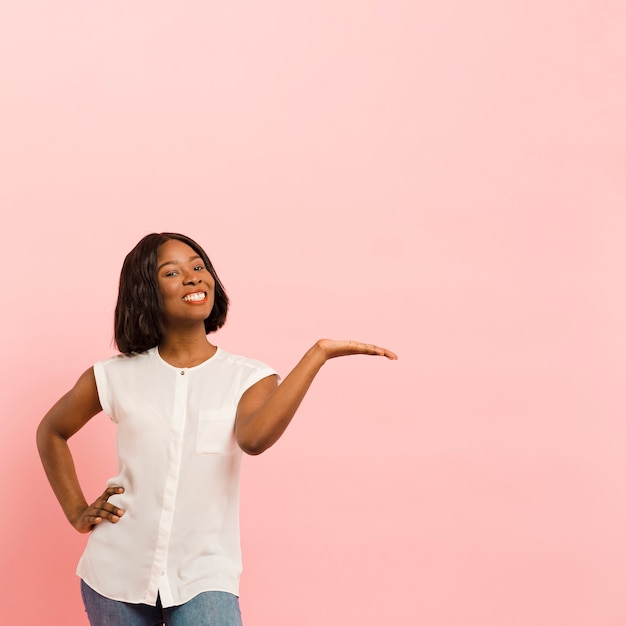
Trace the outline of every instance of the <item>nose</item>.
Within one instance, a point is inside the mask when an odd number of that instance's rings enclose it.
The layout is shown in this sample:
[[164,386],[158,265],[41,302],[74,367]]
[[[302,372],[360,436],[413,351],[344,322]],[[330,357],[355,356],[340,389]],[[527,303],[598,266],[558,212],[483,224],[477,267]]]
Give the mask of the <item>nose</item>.
[[192,271],[185,271],[183,274],[183,284],[188,285],[195,285],[201,283],[202,279],[196,274]]

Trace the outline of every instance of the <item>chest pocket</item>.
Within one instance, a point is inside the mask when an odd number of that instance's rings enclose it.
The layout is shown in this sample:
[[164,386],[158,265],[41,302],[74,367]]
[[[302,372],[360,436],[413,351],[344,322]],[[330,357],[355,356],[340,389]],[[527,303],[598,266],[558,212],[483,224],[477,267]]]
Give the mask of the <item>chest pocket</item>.
[[198,429],[196,441],[196,450],[197,454],[229,454],[235,449],[234,418],[227,410],[205,410],[199,412]]

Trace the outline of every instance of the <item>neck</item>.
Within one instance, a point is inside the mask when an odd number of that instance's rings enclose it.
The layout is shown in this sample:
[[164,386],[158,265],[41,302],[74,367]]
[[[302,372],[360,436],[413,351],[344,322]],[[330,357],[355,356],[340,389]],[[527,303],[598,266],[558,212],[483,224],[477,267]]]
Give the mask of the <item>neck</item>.
[[200,331],[191,329],[187,332],[178,330],[176,333],[166,332],[158,347],[160,356],[167,362],[176,367],[192,367],[205,361],[215,354],[217,348],[209,342],[204,331],[204,326]]

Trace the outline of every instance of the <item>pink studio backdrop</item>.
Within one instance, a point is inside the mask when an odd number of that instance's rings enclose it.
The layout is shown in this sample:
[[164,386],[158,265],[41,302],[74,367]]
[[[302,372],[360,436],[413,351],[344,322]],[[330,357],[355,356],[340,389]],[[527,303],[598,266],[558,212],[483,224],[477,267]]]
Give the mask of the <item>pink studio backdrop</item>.
[[[326,365],[285,437],[263,456],[244,460],[242,517],[244,556],[241,602],[246,626],[378,624],[445,626],[623,626],[626,622],[626,523],[625,290],[626,9],[623,2],[537,1],[248,2],[149,1],[95,2],[21,0],[0,7],[0,197],[3,225],[1,474],[5,478],[0,523],[2,622],[9,624],[86,624],[74,569],[85,540],[68,526],[45,480],[33,443],[36,425],[49,406],[96,360],[112,354],[111,325],[118,273],[125,253],[148,231],[174,230],[189,234],[206,246],[233,299],[231,319],[213,340],[225,349],[265,360],[285,374],[315,338],[327,336],[376,342],[399,352],[398,363],[356,356]],[[95,496],[114,469],[114,426],[99,415],[72,443],[86,492]]]

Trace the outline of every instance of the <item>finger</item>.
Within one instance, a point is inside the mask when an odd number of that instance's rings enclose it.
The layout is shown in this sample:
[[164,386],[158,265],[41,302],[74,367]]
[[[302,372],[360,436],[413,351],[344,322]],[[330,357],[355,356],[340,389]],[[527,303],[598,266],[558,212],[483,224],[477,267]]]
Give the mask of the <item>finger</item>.
[[99,511],[99,512],[106,513],[116,514],[120,516],[124,514],[124,510],[113,504],[107,501],[98,500],[92,504],[92,508]]
[[326,339],[318,340],[318,345],[323,349],[328,358],[359,354],[380,356],[384,356],[391,360],[397,360],[397,355],[393,352],[385,348],[375,345],[352,340],[339,341]]
[[83,519],[81,519],[75,526],[76,530],[81,533],[89,533],[96,526],[98,522],[93,522]]
[[86,510],[83,518],[94,524],[99,523],[103,520],[106,520],[116,524],[124,514],[123,510],[115,508],[113,510],[109,509],[101,508],[93,506]]
[[114,495],[118,495],[124,493],[124,488],[119,486],[114,486],[112,487],[108,487],[102,494],[102,495],[97,498],[96,502],[107,502],[110,497]]
[[102,522],[103,518],[97,515],[89,514],[85,512],[78,521],[75,526],[75,527],[79,532],[84,533],[90,532],[94,527]]
[[384,356],[391,360],[397,360],[397,355],[392,351],[382,347],[371,344],[364,344],[367,354],[375,355],[380,356]]
[[111,503],[108,502],[108,498],[114,495],[120,494],[124,492],[124,488],[120,486],[107,487],[100,497],[96,499],[92,505],[87,510],[89,513],[93,512],[97,515],[103,516],[105,519],[109,519],[113,516],[121,517],[124,513],[124,510]]
[[380,356],[384,356],[392,360],[397,360],[397,355],[393,352],[385,348],[378,346],[373,345],[369,345],[372,351],[369,353]]
[[119,486],[114,486],[108,488],[90,505],[84,510],[74,527],[81,533],[88,533],[96,526],[104,521],[112,523],[117,523],[124,514],[124,510],[107,501],[111,495],[122,493],[125,490]]
[[105,489],[105,490],[100,498],[104,500],[109,500],[107,499],[113,495],[115,495],[120,494],[124,492],[124,488],[120,486],[112,486]]
[[99,507],[93,506],[93,514],[100,516],[106,519],[110,519],[114,516],[118,518],[124,515],[124,510],[122,509],[107,503]]

